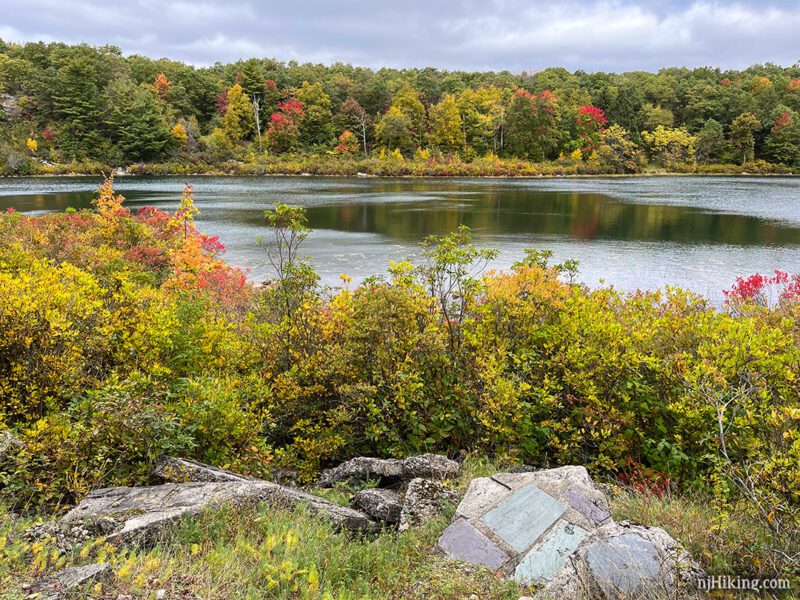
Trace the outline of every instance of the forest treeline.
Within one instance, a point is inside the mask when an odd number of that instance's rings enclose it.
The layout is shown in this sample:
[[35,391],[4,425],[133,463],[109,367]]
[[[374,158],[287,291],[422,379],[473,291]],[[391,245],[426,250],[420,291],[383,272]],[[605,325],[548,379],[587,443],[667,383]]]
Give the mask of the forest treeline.
[[369,160],[366,169],[382,173],[417,173],[421,171],[398,164],[451,165],[454,174],[471,163],[484,165],[467,171],[482,174],[529,174],[532,162],[571,172],[637,173],[646,167],[674,171],[702,170],[707,165],[742,165],[762,172],[777,164],[787,170],[800,165],[800,66],[757,65],[738,72],[711,68],[665,68],[658,72],[592,73],[553,68],[533,73],[443,71],[435,69],[370,69],[337,63],[330,66],[254,59],[199,68],[176,61],[124,55],[117,47],[36,43],[18,44],[0,42],[0,174],[50,173],[55,165],[69,165],[72,170],[91,172],[108,165],[123,166],[142,163],[175,165],[263,164],[282,160],[274,169],[292,172],[315,167],[309,158],[327,161],[321,169],[341,173]]

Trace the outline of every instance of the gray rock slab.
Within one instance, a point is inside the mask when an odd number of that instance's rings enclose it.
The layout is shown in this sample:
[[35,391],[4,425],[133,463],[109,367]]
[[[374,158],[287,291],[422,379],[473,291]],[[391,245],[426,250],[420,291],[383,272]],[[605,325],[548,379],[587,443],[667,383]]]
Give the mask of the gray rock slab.
[[359,491],[355,495],[353,499],[354,506],[374,519],[391,524],[395,524],[399,523],[403,506],[403,502],[399,494],[393,490],[376,488],[372,488]]
[[456,510],[456,515],[468,519],[479,518],[495,505],[513,493],[509,488],[491,478],[485,477],[473,479],[470,483],[466,493]]
[[570,488],[567,492],[566,497],[571,507],[575,509],[594,524],[599,525],[608,520],[611,516],[610,512],[598,506],[593,502],[580,490],[576,488]]
[[482,522],[518,552],[523,552],[541,536],[565,511],[566,507],[556,500],[533,485],[528,485],[519,489],[488,512],[481,518]]
[[142,544],[150,542],[161,530],[183,516],[197,514],[211,507],[224,505],[253,504],[262,501],[274,506],[289,507],[304,505],[314,513],[329,519],[338,527],[355,531],[374,531],[378,526],[363,513],[347,507],[340,506],[323,498],[294,489],[268,482],[210,482],[206,483],[167,484],[145,487],[122,487],[102,489],[91,492],[82,503],[67,513],[61,520],[65,523],[87,523],[110,520],[117,524],[108,534],[108,539],[117,542]]
[[474,564],[483,565],[495,570],[500,569],[511,557],[495,543],[466,520],[460,519],[448,526],[439,539],[438,546],[450,558]]
[[107,563],[99,563],[90,565],[68,568],[48,577],[36,581],[29,590],[31,594],[39,594],[35,597],[40,600],[55,600],[67,597],[74,589],[85,583],[100,581],[111,574],[111,566]]
[[159,457],[152,472],[154,477],[165,482],[175,483],[198,482],[237,482],[258,481],[254,478],[250,477],[208,465],[197,461],[164,455]]
[[322,473],[318,483],[319,487],[330,487],[339,482],[361,482],[373,479],[377,479],[390,482],[394,480],[398,481],[402,479],[404,474],[404,461],[397,459],[382,459],[366,457],[358,457],[347,461],[334,468],[326,470]]
[[514,575],[516,580],[523,585],[537,584],[551,579],[564,564],[567,559],[578,547],[587,535],[588,531],[561,519],[551,531],[546,534],[540,543],[533,548],[527,553],[516,567]]
[[406,479],[421,478],[438,479],[445,479],[457,477],[460,467],[459,463],[446,457],[446,456],[428,453],[422,455],[410,457],[403,461],[403,477]]
[[[608,597],[619,595],[626,597],[640,597],[645,591],[654,587],[654,583],[662,579],[661,563],[657,549],[651,542],[634,533],[627,533],[594,542],[586,548],[584,559],[595,581],[603,590]],[[670,585],[671,581],[666,581],[665,584]]]

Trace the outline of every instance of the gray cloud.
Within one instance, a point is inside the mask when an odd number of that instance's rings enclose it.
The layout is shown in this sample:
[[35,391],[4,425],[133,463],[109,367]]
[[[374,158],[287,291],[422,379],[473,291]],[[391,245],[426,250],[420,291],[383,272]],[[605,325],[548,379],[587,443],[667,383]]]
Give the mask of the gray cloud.
[[758,62],[795,63],[800,57],[796,31],[800,30],[800,5],[795,1],[755,2],[620,1],[574,0],[559,3],[539,0],[408,0],[394,4],[363,0],[306,0],[302,2],[239,0],[104,0],[0,0],[0,38],[11,41],[43,40],[118,45],[124,52],[169,57],[203,65],[253,56],[326,63],[339,61],[374,67],[434,66],[457,69],[508,69],[514,71],[563,66],[571,70],[654,70],[663,66],[716,66],[738,68]]

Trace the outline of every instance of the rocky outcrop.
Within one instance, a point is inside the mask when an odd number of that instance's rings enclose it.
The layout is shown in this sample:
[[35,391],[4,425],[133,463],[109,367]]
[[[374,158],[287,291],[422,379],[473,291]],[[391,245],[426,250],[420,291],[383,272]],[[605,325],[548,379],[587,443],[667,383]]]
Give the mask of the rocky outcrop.
[[49,534],[60,548],[66,550],[90,537],[105,536],[110,543],[139,545],[150,544],[166,528],[185,516],[198,514],[210,508],[225,505],[238,505],[265,502],[273,506],[290,508],[303,505],[313,513],[328,519],[341,529],[363,532],[375,531],[379,526],[362,512],[336,504],[326,499],[295,489],[264,481],[226,481],[222,482],[196,482],[140,487],[120,487],[95,490],[58,521],[47,523],[28,530],[27,538],[39,538]]
[[446,505],[458,501],[458,494],[453,490],[447,489],[440,482],[421,478],[416,478],[410,481],[406,490],[399,522],[399,531],[405,531],[411,527],[418,526],[430,519],[441,515]]
[[80,586],[86,583],[102,581],[111,574],[111,566],[107,563],[100,563],[90,565],[68,568],[48,577],[39,580],[28,588],[29,597],[34,597],[38,600],[57,600],[68,597]]
[[191,460],[167,456],[159,456],[151,475],[161,482],[177,483],[198,482],[239,482],[258,481],[253,478]]
[[388,489],[372,488],[358,491],[354,497],[353,502],[354,506],[361,510],[375,520],[384,522],[391,525],[395,525],[400,522],[401,514],[403,507],[403,502],[401,496],[396,491]]
[[366,457],[358,457],[345,462],[336,467],[323,472],[318,483],[322,487],[330,487],[336,483],[343,482],[352,484],[377,479],[382,486],[390,485],[420,477],[435,479],[443,479],[455,477],[458,473],[460,467],[458,463],[442,455],[424,454],[403,460],[395,459],[382,459]]
[[451,522],[438,541],[438,548],[451,558],[488,567],[514,579],[524,585],[538,586],[537,599],[569,600],[583,598],[655,598],[667,595],[672,598],[691,597],[700,569],[669,535],[661,529],[640,527],[612,521],[606,496],[596,487],[584,467],[568,466],[556,469],[518,473],[498,473],[491,477],[473,479]]

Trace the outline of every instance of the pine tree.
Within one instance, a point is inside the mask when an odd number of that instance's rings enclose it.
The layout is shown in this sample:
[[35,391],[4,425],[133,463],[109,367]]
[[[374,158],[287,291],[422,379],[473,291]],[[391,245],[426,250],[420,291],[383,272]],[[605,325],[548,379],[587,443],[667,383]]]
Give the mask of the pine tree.
[[75,159],[95,155],[100,139],[98,124],[102,123],[101,97],[99,76],[94,63],[88,56],[77,55],[72,58],[59,70],[52,98],[54,110],[61,121],[61,130],[62,148],[68,156]]
[[108,87],[108,101],[106,123],[110,130],[111,137],[117,144],[125,160],[134,161],[152,160],[161,156],[172,139],[172,134],[159,110],[159,104],[151,91],[145,86],[137,86],[130,80],[123,79],[112,82]]

